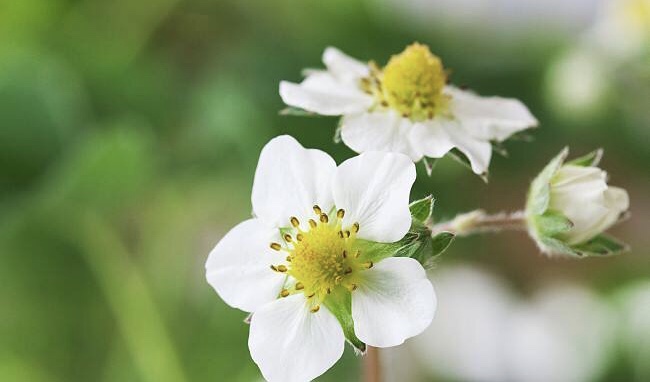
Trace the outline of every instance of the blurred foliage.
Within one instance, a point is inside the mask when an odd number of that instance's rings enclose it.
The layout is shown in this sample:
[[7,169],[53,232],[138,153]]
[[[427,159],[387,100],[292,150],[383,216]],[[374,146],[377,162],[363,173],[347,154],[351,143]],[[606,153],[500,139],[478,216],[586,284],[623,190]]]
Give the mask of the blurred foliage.
[[[505,234],[498,240],[481,236],[457,242],[436,265],[461,257],[483,262],[508,277],[524,291],[560,275],[576,278],[605,292],[624,281],[648,275],[650,263],[644,252],[650,245],[647,217],[650,211],[646,106],[631,94],[619,94],[636,102],[636,118],[623,117],[633,102],[611,107],[596,120],[566,122],[549,111],[539,90],[551,58],[571,42],[567,36],[532,33],[522,39],[502,41],[475,28],[463,32],[432,20],[430,27],[413,29],[407,18],[392,18],[381,1],[331,1],[296,5],[293,1],[122,0],[107,2],[95,0],[25,0],[0,2],[0,302],[0,379],[10,381],[253,381],[261,378],[247,351],[245,314],[225,305],[204,281],[203,265],[210,249],[229,228],[250,214],[249,192],[260,147],[273,136],[289,132],[306,146],[323,148],[340,161],[354,154],[347,148],[332,142],[336,120],[279,116],[283,106],[276,90],[281,79],[298,80],[302,67],[320,67],[319,56],[326,45],[334,45],[362,59],[376,59],[380,64],[414,40],[429,44],[452,70],[452,81],[483,93],[520,97],[542,122],[534,143],[509,142],[509,158],[494,157],[489,186],[449,159],[439,161],[430,178],[421,166],[412,199],[434,194],[438,218],[481,206],[489,210],[512,209],[523,203],[529,178],[566,143],[577,154],[603,145],[608,154],[604,166],[612,173],[612,183],[631,190],[633,218],[617,231],[635,250],[624,257],[585,262],[549,261],[536,255],[537,250],[523,235]],[[349,348],[342,360],[320,380],[354,380],[358,374],[357,359]],[[646,140],[636,139],[642,129]]]

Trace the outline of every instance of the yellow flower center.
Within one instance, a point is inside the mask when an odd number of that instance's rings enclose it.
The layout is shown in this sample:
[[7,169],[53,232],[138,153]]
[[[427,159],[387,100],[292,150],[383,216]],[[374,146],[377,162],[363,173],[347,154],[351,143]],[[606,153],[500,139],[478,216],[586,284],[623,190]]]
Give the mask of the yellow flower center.
[[312,302],[312,312],[319,311],[319,303],[326,299],[329,294],[345,291],[353,291],[357,286],[359,272],[372,267],[373,263],[369,261],[364,261],[356,241],[356,235],[360,228],[358,222],[344,229],[342,225],[345,212],[341,209],[336,212],[336,216],[333,220],[317,206],[313,206],[317,219],[309,219],[309,226],[308,230],[303,230],[297,218],[291,216],[290,221],[294,229],[295,237],[288,233],[283,236],[286,246],[276,243],[271,243],[271,249],[287,251],[287,265],[272,265],[271,269],[277,272],[285,273],[294,278],[296,282],[288,288],[281,291],[280,296],[285,297],[291,294],[303,292]]
[[[378,89],[374,93],[380,100],[381,105],[391,107],[405,117],[417,121],[430,119],[446,110],[450,98],[443,93],[447,77],[441,61],[437,56],[433,55],[426,45],[415,43],[406,48],[402,53],[393,56],[381,72],[377,71],[373,74],[377,77],[374,82],[378,84]],[[365,84],[373,83],[369,80]]]

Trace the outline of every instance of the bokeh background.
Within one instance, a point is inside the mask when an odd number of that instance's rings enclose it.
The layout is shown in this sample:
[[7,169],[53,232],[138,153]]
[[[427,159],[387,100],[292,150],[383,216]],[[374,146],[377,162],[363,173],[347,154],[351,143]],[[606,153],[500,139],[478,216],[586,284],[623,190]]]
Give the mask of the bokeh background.
[[[299,81],[302,67],[319,67],[323,48],[334,45],[356,57],[382,64],[412,41],[426,42],[451,70],[451,81],[483,93],[522,99],[542,123],[531,142],[508,142],[509,158],[494,156],[489,185],[450,159],[440,161],[429,179],[420,167],[412,198],[434,194],[438,219],[479,207],[495,212],[517,210],[523,205],[529,180],[566,144],[576,156],[603,146],[611,183],[629,189],[632,217],[612,231],[632,246],[632,251],[619,257],[576,260],[544,258],[522,232],[458,239],[429,272],[439,294],[439,314],[428,332],[396,350],[383,352],[387,381],[650,381],[650,119],[650,5],[640,0],[539,0],[332,0],[323,2],[210,0],[0,0],[0,381],[257,381],[262,379],[248,353],[245,314],[225,305],[205,282],[203,266],[209,251],[229,228],[249,216],[252,178],[260,148],[273,136],[290,133],[308,147],[324,148],[340,162],[354,153],[332,141],[336,119],[280,116],[279,80]],[[359,360],[348,348],[343,359],[318,380],[345,381],[359,379]]]

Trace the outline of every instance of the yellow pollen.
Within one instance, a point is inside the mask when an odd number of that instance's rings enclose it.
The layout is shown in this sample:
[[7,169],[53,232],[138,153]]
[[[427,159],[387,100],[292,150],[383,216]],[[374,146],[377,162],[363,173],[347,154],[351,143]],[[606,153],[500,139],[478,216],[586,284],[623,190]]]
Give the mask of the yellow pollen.
[[279,243],[275,243],[275,242],[270,244],[270,248],[272,248],[274,250],[279,251],[281,249],[281,245]]
[[434,116],[446,112],[449,101],[449,97],[443,93],[447,80],[447,76],[440,58],[432,54],[428,46],[417,43],[409,45],[401,54],[392,56],[387,65],[381,70],[376,68],[371,75],[376,78],[378,85],[374,88],[361,84],[362,88],[367,88],[369,93],[374,94],[381,106],[392,108],[405,118],[409,118],[414,121],[420,121],[433,118]]
[[315,313],[319,311],[320,307],[319,305],[315,305],[309,310],[313,313]]
[[[359,250],[356,235],[359,230],[359,224],[355,223],[346,230],[342,229],[344,210],[340,209],[336,211],[336,219],[330,220],[320,207],[314,205],[314,211],[319,217],[318,221],[309,219],[309,229],[305,231],[301,230],[296,223],[295,228],[299,233],[295,235],[296,240],[288,233],[283,235],[288,245],[283,250],[289,253],[285,264],[270,266],[274,271],[289,274],[296,282],[293,289],[298,292],[302,291],[307,298],[315,298],[316,304],[320,303],[330,295],[354,290],[360,280],[359,273],[369,268],[367,260],[359,261],[358,256]],[[280,295],[284,297],[290,294],[289,290],[283,289]],[[299,220],[293,216],[290,220],[292,224]],[[275,243],[271,243],[272,248],[277,247]],[[318,311],[317,305],[313,305]]]
[[298,227],[300,223],[298,219],[296,217],[292,217],[291,216],[290,221],[293,227]]

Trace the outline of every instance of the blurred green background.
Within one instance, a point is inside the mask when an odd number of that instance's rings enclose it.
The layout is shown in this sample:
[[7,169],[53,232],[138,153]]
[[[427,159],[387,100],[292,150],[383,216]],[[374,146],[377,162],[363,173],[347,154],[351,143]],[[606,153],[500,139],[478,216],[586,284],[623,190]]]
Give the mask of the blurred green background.
[[[609,171],[612,183],[630,191],[632,217],[613,231],[632,246],[632,252],[619,257],[579,261],[544,258],[522,232],[458,240],[435,266],[441,269],[460,260],[477,263],[506,279],[523,298],[536,289],[563,277],[587,286],[606,299],[628,284],[650,278],[650,170],[650,59],[645,55],[616,60],[600,79],[606,89],[596,102],[578,110],[561,100],[551,79],[558,58],[580,45],[601,1],[571,2],[564,11],[560,1],[444,1],[332,0],[327,2],[206,0],[0,0],[0,381],[256,381],[262,379],[248,353],[245,314],[225,305],[204,280],[203,265],[210,250],[229,228],[250,216],[250,189],[259,151],[272,136],[288,133],[308,147],[319,147],[341,162],[354,153],[332,141],[336,119],[283,117],[277,83],[283,79],[298,81],[303,67],[321,67],[320,54],[330,44],[358,58],[383,63],[414,40],[425,43],[442,58],[455,84],[468,86],[483,94],[515,97],[524,101],[541,122],[532,142],[508,142],[509,158],[493,157],[489,185],[451,160],[441,160],[429,179],[420,167],[412,198],[432,193],[437,199],[435,215],[441,218],[479,207],[489,211],[512,210],[522,207],[528,183],[545,162],[568,144],[576,155],[601,147],[605,148],[603,167]],[[647,380],[634,373],[625,351],[613,349],[612,361],[598,380]],[[358,360],[349,348],[344,357],[321,381],[356,380],[359,372]]]

